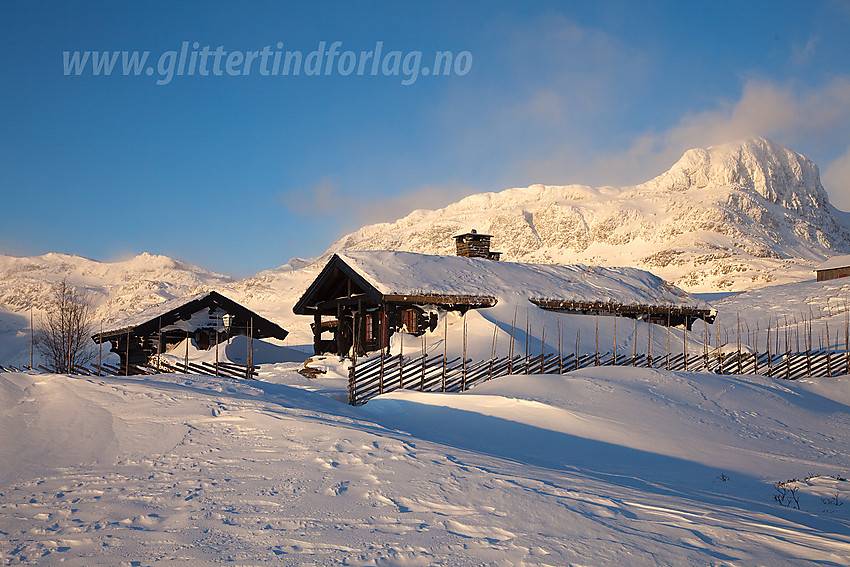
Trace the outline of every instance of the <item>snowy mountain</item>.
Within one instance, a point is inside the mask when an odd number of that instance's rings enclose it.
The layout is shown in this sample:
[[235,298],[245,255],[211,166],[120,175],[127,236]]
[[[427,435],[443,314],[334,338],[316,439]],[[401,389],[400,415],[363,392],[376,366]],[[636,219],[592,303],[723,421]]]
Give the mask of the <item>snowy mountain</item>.
[[815,164],[802,155],[762,138],[752,138],[733,144],[690,150],[668,171],[643,184],[624,188],[538,185],[473,195],[439,210],[418,210],[395,222],[369,225],[337,241],[327,253],[349,250],[387,249],[439,254],[453,253],[451,235],[473,227],[494,235],[493,248],[502,252],[504,260],[569,264],[580,263],[610,266],[631,266],[646,269],[689,291],[739,290],[810,278],[812,266],[827,256],[850,251],[850,228],[845,215],[830,205]]
[[317,264],[286,265],[243,280],[237,280],[166,256],[143,253],[128,260],[116,262],[101,262],[73,255],[52,253],[36,257],[17,257],[0,255],[0,364],[30,364],[30,310],[32,306],[36,326],[50,300],[52,285],[64,279],[90,298],[95,309],[95,328],[102,324],[106,330],[155,305],[213,290],[217,291],[259,313],[290,331],[285,345],[312,344],[309,322],[292,312],[292,307],[321,267]]
[[37,257],[17,257],[0,255],[0,364],[29,364],[30,340],[30,308],[36,324],[51,300],[52,285],[64,279],[89,297],[95,310],[96,327],[101,323],[106,327],[148,307],[172,299],[187,296],[230,284],[233,279],[169,257],[144,253],[129,260],[117,262],[100,262],[73,255],[51,253]]
[[645,269],[689,291],[743,290],[812,279],[811,267],[831,255],[850,252],[850,215],[832,208],[820,181],[817,166],[805,157],[762,138],[751,138],[738,143],[688,151],[670,170],[641,185],[623,188],[539,185],[471,196],[439,210],[418,210],[393,223],[369,225],[339,240],[321,258],[298,260],[240,281],[171,258],[145,253],[124,262],[105,263],[57,253],[32,258],[0,257],[0,361],[29,359],[28,308],[38,313],[46,304],[52,283],[67,277],[69,282],[89,292],[97,309],[96,318],[106,326],[167,300],[215,289],[290,330],[289,345],[310,344],[309,324],[290,310],[332,253],[343,251],[381,249],[453,254],[453,234],[472,228],[494,234],[494,249],[502,251],[504,260],[611,266],[631,266]]
[[62,279],[88,293],[100,319],[106,324],[120,319],[143,308],[166,300],[189,295],[231,283],[234,279],[164,256],[144,253],[129,260],[117,262],[100,262],[73,255],[51,253],[37,257],[17,257],[0,255],[0,306],[11,311],[43,310],[50,298],[51,286]]

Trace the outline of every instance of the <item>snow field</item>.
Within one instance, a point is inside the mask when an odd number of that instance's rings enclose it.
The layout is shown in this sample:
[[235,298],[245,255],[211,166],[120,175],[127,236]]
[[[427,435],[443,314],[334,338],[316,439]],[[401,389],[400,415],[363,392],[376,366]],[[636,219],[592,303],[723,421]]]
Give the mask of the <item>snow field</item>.
[[[345,385],[342,375],[310,380],[296,373],[297,362],[265,368],[258,382],[178,375],[119,378],[87,378],[41,374],[0,374],[0,425],[5,433],[0,449],[0,560],[3,564],[124,565],[172,564],[393,565],[836,565],[850,562],[850,509],[823,500],[850,498],[845,480],[850,458],[850,378],[790,383],[758,377],[733,377],[627,368],[588,369],[563,376],[513,376],[494,380],[460,396],[397,391],[354,409],[333,399]],[[774,483],[798,478],[800,511],[774,502]]]

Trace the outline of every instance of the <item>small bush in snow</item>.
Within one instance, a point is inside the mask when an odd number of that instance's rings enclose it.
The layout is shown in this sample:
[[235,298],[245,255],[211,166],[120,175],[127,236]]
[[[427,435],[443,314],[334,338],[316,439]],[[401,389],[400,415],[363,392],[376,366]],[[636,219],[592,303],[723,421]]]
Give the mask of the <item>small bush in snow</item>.
[[799,487],[791,485],[800,481],[796,478],[783,482],[777,482],[774,486],[776,493],[774,496],[774,500],[781,505],[785,507],[789,507],[793,504],[796,509],[800,510],[798,493]]
[[829,498],[821,498],[822,503],[826,505],[839,506],[843,505],[843,503],[840,499],[840,493],[836,490],[833,496]]

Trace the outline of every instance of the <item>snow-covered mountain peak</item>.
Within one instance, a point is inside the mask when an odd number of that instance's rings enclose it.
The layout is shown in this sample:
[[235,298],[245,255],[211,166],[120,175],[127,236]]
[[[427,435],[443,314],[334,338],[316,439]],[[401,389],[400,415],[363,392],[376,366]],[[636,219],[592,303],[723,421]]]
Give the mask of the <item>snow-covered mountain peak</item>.
[[850,228],[830,203],[820,180],[817,166],[804,156],[764,138],[754,137],[733,143],[689,150],[666,172],[642,184],[623,188],[605,187],[535,185],[473,195],[438,210],[418,210],[397,221],[364,227],[334,243],[327,254],[341,251],[387,249],[439,254],[453,254],[452,235],[472,227],[494,235],[493,248],[503,253],[503,260],[545,263],[582,263],[645,268],[691,291],[746,289],[768,283],[809,277],[812,264],[832,254],[850,252]]
[[807,217],[814,209],[827,209],[828,197],[821,183],[817,165],[804,156],[764,138],[752,137],[741,141],[712,147],[691,149],[667,172],[645,185],[663,187],[673,191],[682,191],[714,185],[720,187],[732,187],[753,191],[768,201]]

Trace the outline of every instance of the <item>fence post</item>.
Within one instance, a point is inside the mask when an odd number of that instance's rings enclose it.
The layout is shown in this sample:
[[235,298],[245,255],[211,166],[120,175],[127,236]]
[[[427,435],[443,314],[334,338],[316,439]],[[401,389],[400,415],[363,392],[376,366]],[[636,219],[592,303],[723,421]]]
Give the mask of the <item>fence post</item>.
[[715,333],[717,349],[718,353],[719,371],[722,375],[724,373],[723,364],[722,342],[720,335],[720,329],[718,319],[720,318],[715,318]]
[[467,366],[466,362],[467,352],[467,333],[466,312],[465,310],[462,316],[463,320],[462,338],[463,344],[462,376],[461,387],[461,392],[465,392],[466,388]]
[[845,366],[845,374],[850,375],[850,319],[848,319],[847,303],[845,299],[844,303],[845,309]]
[[825,320],[826,335],[827,367],[828,377],[832,377],[831,359],[830,338],[828,320]]
[[616,366],[618,365],[617,337],[616,327],[617,325],[617,320],[618,316],[616,312],[612,316],[613,322],[613,365]]
[[421,372],[420,387],[420,391],[424,391],[424,387],[426,368],[426,339],[426,334],[423,333],[422,338],[422,363]]
[[557,317],[558,333],[558,355],[559,359],[558,368],[559,374],[563,375],[563,368],[562,345],[562,339],[563,331],[561,318],[559,314]]
[[738,374],[741,375],[743,374],[742,360],[741,345],[741,340],[740,333],[741,335],[740,317],[739,313],[736,313],[737,321],[737,336],[736,340],[737,346],[737,360]]
[[772,352],[771,354],[771,324],[769,318],[768,322],[767,337],[767,344],[768,366],[768,376],[773,378]]
[[598,326],[599,318],[597,314],[595,317],[595,360],[595,366],[599,366],[599,349],[598,330],[599,324]]
[[579,369],[580,342],[580,327],[578,327],[577,330],[576,346],[575,355],[575,370]]
[[[248,351],[249,357],[248,363],[246,366],[246,373],[248,379],[253,379],[253,318],[251,315],[249,322],[249,338],[248,336],[249,353]],[[355,353],[356,351],[356,345],[355,347]]]
[[634,324],[633,339],[633,367],[636,366],[637,346],[637,335],[638,337],[637,328],[637,314],[635,314]]
[[811,320],[805,325],[806,333],[806,338],[805,336],[807,350],[806,348],[807,373],[807,377],[811,377],[811,343],[812,339],[811,334]]
[[[219,330],[220,316],[216,315],[215,356],[215,368],[216,376],[219,377]],[[159,358],[160,360],[161,340],[161,316],[160,319],[160,330],[158,339],[157,356],[157,372],[160,372],[160,365]]]
[[385,353],[383,347],[379,353],[379,362],[380,366],[379,371],[379,394],[384,394],[384,385],[385,363]]
[[788,321],[787,322],[787,315],[785,318],[785,331],[786,353],[786,379],[790,380],[791,354],[791,347],[790,343]]
[[528,309],[526,306],[525,313],[525,371],[526,375],[531,374],[531,367],[529,366],[531,363],[531,327],[528,321]]
[[510,339],[509,352],[509,358],[508,373],[513,375],[513,361],[514,357],[515,337],[515,330],[517,314],[517,306],[515,306],[515,310],[511,327]]
[[755,334],[755,345],[754,349],[755,351],[754,368],[754,372],[757,376],[759,373],[759,355],[758,351],[759,339],[759,334],[760,330],[757,322]]
[[494,330],[492,343],[491,350],[491,356],[488,375],[488,380],[491,380],[493,377],[493,370],[496,350],[497,331],[498,327],[494,320]]
[[666,370],[670,371],[670,335],[671,313],[671,309],[668,305],[667,321],[666,338]]
[[444,347],[442,363],[442,392],[446,392],[446,382],[447,360],[447,328],[448,310],[444,317]]
[[389,342],[388,321],[386,302],[382,306],[380,314],[381,320],[380,338],[381,342],[380,355],[379,392],[380,394],[384,394],[385,368],[385,360],[390,354],[388,343]]
[[356,359],[352,361],[352,364],[349,369],[349,405],[355,406],[356,402],[356,393],[355,389],[356,385]]
[[546,321],[546,312],[547,311],[543,310],[543,324],[542,328],[541,351],[540,374],[544,374],[545,350],[545,343]]

